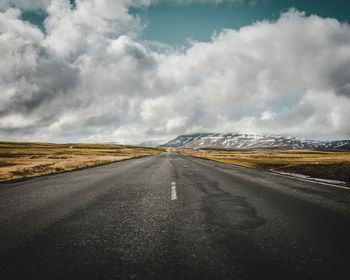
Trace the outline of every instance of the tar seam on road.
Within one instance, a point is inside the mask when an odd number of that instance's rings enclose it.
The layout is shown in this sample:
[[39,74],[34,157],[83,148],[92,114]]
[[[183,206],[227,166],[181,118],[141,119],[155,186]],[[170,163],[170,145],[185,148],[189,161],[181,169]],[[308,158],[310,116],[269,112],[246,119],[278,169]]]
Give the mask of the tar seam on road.
[[175,200],[177,199],[176,186],[176,182],[172,182],[171,185],[171,200]]

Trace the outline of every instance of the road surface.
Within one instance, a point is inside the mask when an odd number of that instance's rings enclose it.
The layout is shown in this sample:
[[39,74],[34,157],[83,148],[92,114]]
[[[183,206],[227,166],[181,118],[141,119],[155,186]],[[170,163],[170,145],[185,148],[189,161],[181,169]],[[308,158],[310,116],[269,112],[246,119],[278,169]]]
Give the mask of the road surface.
[[318,279],[330,279],[335,280],[350,279],[350,191],[257,170],[171,153],[130,160],[93,168],[49,176],[40,177],[21,182],[0,184],[0,279],[214,279]]

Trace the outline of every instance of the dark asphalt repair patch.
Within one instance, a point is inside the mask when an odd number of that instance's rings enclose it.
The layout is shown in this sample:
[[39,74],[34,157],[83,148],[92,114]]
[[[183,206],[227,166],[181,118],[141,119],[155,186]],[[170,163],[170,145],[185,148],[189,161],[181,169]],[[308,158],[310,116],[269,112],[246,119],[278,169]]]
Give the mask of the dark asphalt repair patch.
[[206,210],[208,220],[215,224],[219,226],[228,226],[232,229],[249,229],[257,227],[264,224],[265,220],[257,216],[255,209],[247,202],[246,198],[239,196],[230,196],[226,194],[221,194],[217,195],[212,195],[208,196],[203,199],[203,205]]
[[182,173],[188,178],[197,183],[191,184],[206,195],[202,198],[203,208],[207,215],[207,220],[219,226],[227,226],[233,229],[249,229],[257,227],[264,224],[265,220],[258,216],[255,209],[248,202],[245,197],[231,194],[224,191],[218,186],[218,182],[210,180],[204,176],[198,176],[198,172],[194,172],[194,168],[190,171],[186,171]]

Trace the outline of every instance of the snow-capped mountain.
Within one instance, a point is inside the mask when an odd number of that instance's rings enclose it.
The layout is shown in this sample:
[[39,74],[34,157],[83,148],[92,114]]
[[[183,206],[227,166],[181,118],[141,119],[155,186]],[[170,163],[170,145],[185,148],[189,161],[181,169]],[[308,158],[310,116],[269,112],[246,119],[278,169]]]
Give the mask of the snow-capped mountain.
[[324,141],[300,139],[295,137],[291,137],[270,135],[241,134],[239,133],[228,133],[224,134],[218,133],[198,133],[196,134],[181,135],[165,144],[161,146],[168,147],[176,147],[196,149],[216,149],[239,150],[277,149],[350,149],[350,140],[334,141]]

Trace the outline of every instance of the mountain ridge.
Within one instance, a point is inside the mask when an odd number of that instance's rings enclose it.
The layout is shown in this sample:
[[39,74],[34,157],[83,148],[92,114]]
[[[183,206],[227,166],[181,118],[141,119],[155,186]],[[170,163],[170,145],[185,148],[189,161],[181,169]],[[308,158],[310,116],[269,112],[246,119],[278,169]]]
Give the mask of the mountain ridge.
[[250,150],[279,149],[283,150],[294,149],[329,150],[350,150],[350,140],[339,140],[331,141],[311,140],[303,139],[291,136],[269,135],[250,134],[232,133],[195,133],[193,134],[188,134],[180,135],[167,143],[159,146],[164,147],[171,147],[195,149],[209,149],[232,150]]

